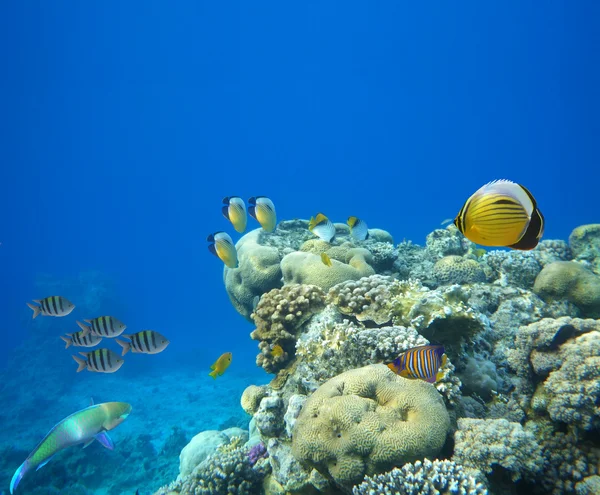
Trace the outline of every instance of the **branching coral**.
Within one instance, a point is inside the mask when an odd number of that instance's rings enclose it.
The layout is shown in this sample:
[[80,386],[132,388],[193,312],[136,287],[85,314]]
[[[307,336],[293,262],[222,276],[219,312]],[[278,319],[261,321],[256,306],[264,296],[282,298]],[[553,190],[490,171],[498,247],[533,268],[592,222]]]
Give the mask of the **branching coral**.
[[281,369],[292,360],[295,354],[295,344],[299,330],[314,314],[324,307],[325,294],[319,287],[307,285],[293,285],[270,291],[261,298],[252,317],[257,327],[251,334],[251,338],[260,341],[259,346],[261,353],[257,357],[257,365],[272,373]]
[[437,460],[431,461],[425,460],[406,464],[401,468],[395,468],[391,471],[383,474],[366,477],[364,482],[353,488],[353,495],[422,495],[426,494],[447,495],[487,495],[488,491],[482,483],[466,472],[462,466],[450,460]]
[[504,419],[485,420],[479,419],[462,418],[457,421],[459,429],[455,434],[455,449],[453,459],[464,466],[474,468],[488,474],[492,473],[495,467],[501,467],[509,471],[513,481],[519,480],[522,476],[529,477],[537,475],[542,469],[544,464],[540,447],[532,433],[523,429],[522,425],[518,423],[512,423]]

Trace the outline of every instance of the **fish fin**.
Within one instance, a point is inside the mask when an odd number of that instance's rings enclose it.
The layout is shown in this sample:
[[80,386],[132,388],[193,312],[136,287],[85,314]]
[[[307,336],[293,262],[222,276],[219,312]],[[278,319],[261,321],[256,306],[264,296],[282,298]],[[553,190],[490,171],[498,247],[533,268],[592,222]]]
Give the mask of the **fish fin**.
[[36,471],[40,470],[43,467],[55,456],[53,455],[52,455],[40,464],[38,466],[36,469]]
[[445,354],[442,356],[442,360],[441,367],[444,367],[446,365],[447,361],[447,356]]
[[[60,336],[60,337],[65,343],[65,349],[69,348],[72,343],[72,341],[69,337],[65,336]],[[69,335],[68,333],[67,335]]]
[[25,460],[21,465],[15,472],[11,480],[10,487],[10,493],[13,494],[18,485],[25,474],[29,471],[30,467],[29,461]]
[[217,253],[215,244],[209,244],[208,247],[209,252],[210,252],[216,256],[219,257]]
[[34,304],[28,303],[27,302],[27,306],[31,309],[33,310],[32,320],[33,319],[34,319],[39,315],[41,311],[41,307],[33,305]]
[[231,221],[229,214],[229,207],[230,206],[226,205],[222,207],[222,213],[225,218],[230,221]]
[[410,378],[410,374],[408,370],[407,369],[403,369],[396,373],[400,376],[406,378]]
[[388,365],[387,363],[387,367],[395,373],[397,373],[397,369],[395,365],[393,364],[395,363],[389,363]]
[[120,339],[115,339],[116,343],[122,347],[122,354],[120,355],[124,356],[131,348],[131,343],[119,340]]
[[84,319],[84,322],[89,324],[93,321],[91,319]]
[[129,340],[131,340],[131,336],[132,338],[131,334],[121,334],[121,337],[125,338]]
[[90,397],[90,406],[93,406],[95,404],[94,401],[93,397]]
[[42,301],[43,300],[39,300],[36,299],[32,300],[36,303],[41,305]]
[[83,449],[87,448],[87,447],[93,443],[94,439],[94,438],[91,439],[86,441],[83,446]]
[[248,208],[248,214],[253,218],[256,220],[258,220],[256,216],[256,206],[251,204]]
[[99,433],[94,437],[101,445],[110,450],[114,450],[114,444],[106,431]]
[[72,358],[78,363],[78,367],[77,372],[81,372],[82,371],[85,369],[87,365],[87,361],[78,357],[79,356],[73,355],[72,354]]
[[429,383],[435,383],[437,379],[437,375],[433,375],[433,376],[426,378],[425,381]]
[[214,370],[213,371],[209,373],[209,376],[213,377],[213,379],[216,379],[217,377],[217,371],[216,369]]
[[[76,321],[77,325],[79,326],[82,331],[81,337],[83,338],[87,336],[90,332],[91,330],[90,326],[88,326],[83,323],[79,321]],[[89,322],[88,320],[84,320],[84,321],[88,321]]]
[[435,376],[434,378],[435,378],[433,382],[431,383],[435,383],[439,381],[443,378],[444,374],[444,372],[443,371],[439,371]]

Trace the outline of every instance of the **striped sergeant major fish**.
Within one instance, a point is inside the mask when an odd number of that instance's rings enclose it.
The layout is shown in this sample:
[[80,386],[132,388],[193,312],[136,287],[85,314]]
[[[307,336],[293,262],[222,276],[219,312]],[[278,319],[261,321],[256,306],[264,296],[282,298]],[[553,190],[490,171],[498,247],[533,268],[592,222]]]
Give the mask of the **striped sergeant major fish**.
[[50,431],[15,472],[10,484],[10,493],[13,494],[23,477],[32,470],[38,470],[46,464],[58,452],[73,445],[82,444],[86,447],[96,439],[105,447],[111,450],[115,447],[107,432],[113,429],[123,422],[131,412],[132,408],[130,404],[122,402],[108,402],[91,406],[76,412],[67,417],[54,426]]
[[126,330],[126,325],[116,318],[112,316],[102,316],[89,320],[83,320],[90,325],[88,326],[81,322],[77,321],[77,323],[81,329],[85,332],[84,335],[91,333],[97,336],[112,338],[119,336]]
[[91,333],[85,334],[83,330],[75,333],[68,333],[64,336],[59,336],[65,343],[65,349],[70,347],[72,345],[78,347],[93,347],[101,342],[102,338]]
[[101,348],[90,352],[79,352],[86,359],[83,359],[75,355],[71,356],[78,364],[77,372],[80,372],[87,368],[87,370],[94,372],[109,373],[115,373],[123,364],[125,361],[110,349]]
[[33,310],[32,319],[35,319],[40,313],[44,316],[49,316],[62,317],[71,313],[75,307],[75,305],[65,298],[61,296],[51,296],[40,300],[34,300],[38,305],[27,303],[28,307]]
[[135,353],[154,354],[160,353],[169,345],[170,341],[165,337],[159,333],[151,330],[146,330],[130,335],[123,334],[123,336],[132,342],[127,342],[116,339],[116,342],[123,348],[122,355],[123,356],[130,350]]
[[422,379],[430,383],[435,383],[443,376],[443,372],[437,371],[444,366],[447,360],[443,345],[425,345],[409,349],[403,353],[391,363],[387,365],[390,369],[400,376],[407,378]]

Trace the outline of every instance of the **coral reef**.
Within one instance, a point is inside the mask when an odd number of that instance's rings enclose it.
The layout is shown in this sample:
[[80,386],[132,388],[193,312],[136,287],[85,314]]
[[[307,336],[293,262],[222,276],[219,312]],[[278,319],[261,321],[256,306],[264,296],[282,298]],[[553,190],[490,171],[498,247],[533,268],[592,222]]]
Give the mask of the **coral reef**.
[[480,282],[484,282],[486,277],[483,269],[477,261],[459,256],[455,255],[450,255],[442,258],[435,263],[433,271],[434,277],[438,283],[443,285],[454,284],[463,284]]
[[574,229],[570,235],[569,240],[569,244],[573,255],[576,259],[589,263],[590,267],[596,274],[600,275],[600,224],[590,224],[580,226]]
[[540,272],[535,281],[533,291],[545,299],[566,300],[572,303],[582,311],[582,316],[600,318],[600,275],[596,275],[582,264],[572,261],[550,263]]
[[504,419],[490,419],[488,420],[464,418],[458,420],[458,430],[455,434],[455,444],[453,460],[466,467],[474,468],[488,474],[499,467],[508,471],[513,481],[517,481],[523,476],[535,476],[543,469],[544,463],[541,449],[532,433],[523,429],[521,424],[508,421]]
[[253,415],[256,413],[259,407],[261,400],[268,395],[268,391],[267,387],[263,386],[249,385],[244,391],[241,398],[241,406],[248,414]]
[[339,485],[348,488],[361,481],[364,476],[386,471],[396,465],[417,460],[425,456],[435,456],[443,446],[450,428],[450,418],[440,395],[431,385],[420,380],[410,380],[399,377],[383,365],[372,365],[362,368],[348,371],[326,382],[309,397],[301,411],[293,431],[292,452],[298,460],[316,469]]
[[[260,341],[259,346],[261,353],[257,357],[257,365],[262,367],[268,372],[273,373],[282,368],[294,358],[295,352],[295,344],[299,328],[318,311],[324,307],[325,294],[319,287],[299,284],[271,290],[261,298],[252,317],[257,327],[251,334],[251,338]],[[281,350],[280,354],[273,352],[276,345]]]
[[438,460],[430,461],[425,458],[422,462],[408,463],[400,468],[395,468],[389,472],[365,478],[364,482],[353,488],[353,495],[417,495],[428,494],[451,495],[459,493],[465,495],[487,495],[488,491],[483,483],[468,473],[461,465],[449,460]]

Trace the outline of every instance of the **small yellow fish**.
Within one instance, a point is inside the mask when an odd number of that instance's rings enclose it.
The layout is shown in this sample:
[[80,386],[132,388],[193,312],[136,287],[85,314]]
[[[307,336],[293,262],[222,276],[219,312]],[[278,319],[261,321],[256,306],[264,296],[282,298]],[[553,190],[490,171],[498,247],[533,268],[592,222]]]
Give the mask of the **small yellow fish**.
[[470,250],[471,254],[472,254],[478,258],[480,258],[484,255],[485,255],[487,251],[486,250],[482,248],[478,248],[472,247]]
[[209,373],[209,376],[211,376],[215,379],[220,376],[224,373],[231,363],[232,357],[232,352],[228,352],[221,355],[215,362],[211,367],[212,372]]
[[249,199],[249,203],[248,212],[251,217],[258,221],[266,232],[271,232],[275,229],[277,221],[275,207],[272,200],[264,196],[256,196]]
[[275,344],[271,350],[271,354],[276,357],[282,356],[284,353],[283,349],[279,344]]
[[223,202],[222,213],[232,224],[237,232],[242,233],[246,228],[247,222],[246,207],[244,202],[240,197],[234,196],[229,197],[224,197]]
[[332,262],[329,256],[324,252],[322,252],[321,255],[321,259],[324,264],[329,267],[332,267]]
[[236,249],[232,239],[227,233],[221,231],[210,235],[207,237],[207,241],[210,243],[208,247],[209,251],[223,261],[226,266],[230,268],[236,268],[239,266]]

